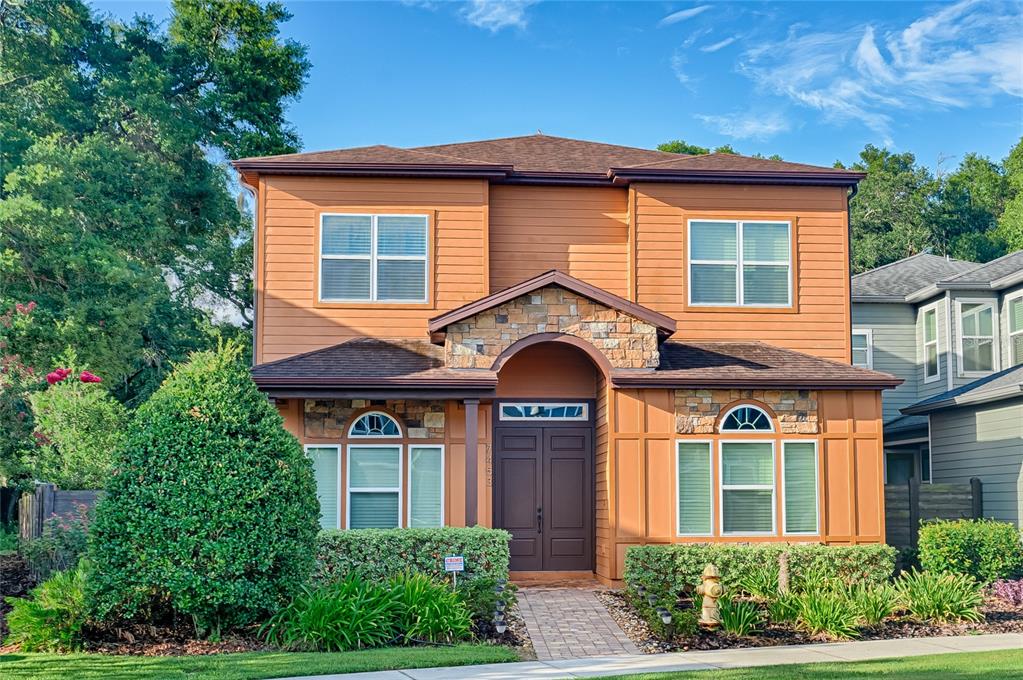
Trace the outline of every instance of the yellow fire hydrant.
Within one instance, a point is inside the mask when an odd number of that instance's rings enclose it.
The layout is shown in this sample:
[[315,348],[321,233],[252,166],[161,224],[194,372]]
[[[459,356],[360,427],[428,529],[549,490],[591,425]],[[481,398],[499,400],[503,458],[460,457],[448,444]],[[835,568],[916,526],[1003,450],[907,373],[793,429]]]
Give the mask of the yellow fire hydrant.
[[699,624],[706,629],[713,630],[720,626],[721,618],[717,600],[723,595],[723,587],[720,582],[720,572],[714,564],[708,564],[702,573],[702,583],[696,589],[697,594],[702,595],[702,606]]

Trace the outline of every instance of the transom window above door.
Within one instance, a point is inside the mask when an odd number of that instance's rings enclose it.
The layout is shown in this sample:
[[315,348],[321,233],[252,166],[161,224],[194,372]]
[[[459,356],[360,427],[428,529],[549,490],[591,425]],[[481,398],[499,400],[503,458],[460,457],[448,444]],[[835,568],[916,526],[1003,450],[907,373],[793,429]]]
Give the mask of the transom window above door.
[[690,220],[688,224],[688,302],[694,306],[732,306],[787,307],[792,306],[792,272],[791,223],[786,221]]
[[319,300],[323,302],[426,302],[428,298],[428,217],[424,215],[391,215],[323,214],[321,218]]
[[584,421],[588,419],[588,413],[587,404],[583,403],[512,403],[500,405],[500,420],[506,421],[517,420],[550,420],[573,421]]

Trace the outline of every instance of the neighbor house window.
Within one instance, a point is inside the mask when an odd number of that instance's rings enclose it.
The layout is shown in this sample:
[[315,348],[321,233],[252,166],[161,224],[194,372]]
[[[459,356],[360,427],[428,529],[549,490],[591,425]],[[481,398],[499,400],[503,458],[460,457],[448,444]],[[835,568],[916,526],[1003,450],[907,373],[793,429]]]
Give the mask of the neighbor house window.
[[727,534],[748,535],[775,533],[775,513],[774,442],[740,442],[720,441],[720,449],[722,533]]
[[438,445],[409,446],[409,526],[414,528],[419,527],[443,527],[444,483],[443,475],[444,467],[444,448]]
[[938,379],[940,371],[940,356],[938,346],[937,317],[937,309],[931,308],[923,312],[924,368],[925,382],[930,382]]
[[994,334],[994,302],[969,302],[957,301],[959,312],[959,341],[960,373],[964,375],[984,373],[993,371],[995,367]]
[[711,442],[703,441],[678,441],[677,446],[677,523],[679,535],[704,536],[712,534],[713,499],[711,466],[712,462]]
[[852,364],[859,367],[872,369],[872,329],[858,329],[852,331]]
[[818,534],[818,518],[817,447],[815,441],[785,441],[782,445],[784,532],[788,534]]
[[421,215],[380,215],[324,214],[321,218],[320,257],[320,301],[382,302],[427,302],[428,217]]
[[401,526],[401,495],[402,447],[398,445],[359,444],[347,446],[347,528],[393,528]]
[[320,509],[320,526],[324,529],[337,529],[339,525],[339,506],[338,502],[339,494],[338,484],[339,478],[339,446],[323,445],[305,447],[306,454],[312,462],[316,487],[316,494]]
[[688,223],[689,247],[689,301],[690,305],[789,307],[792,299],[791,226],[789,222],[692,220]]
[[1008,349],[1010,365],[1014,366],[1019,364],[1023,364],[1023,294],[1018,296],[1007,301],[1008,314]]

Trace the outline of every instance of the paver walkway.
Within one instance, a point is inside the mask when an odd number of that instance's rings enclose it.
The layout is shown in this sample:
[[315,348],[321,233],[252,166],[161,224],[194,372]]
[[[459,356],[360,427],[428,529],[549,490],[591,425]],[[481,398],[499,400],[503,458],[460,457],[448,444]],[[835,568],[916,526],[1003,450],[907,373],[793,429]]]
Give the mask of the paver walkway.
[[607,657],[450,667],[333,675],[310,676],[293,680],[556,680],[642,673],[691,671],[822,662],[861,661],[898,657],[907,657],[960,652],[980,652],[1023,648],[1023,634],[1004,634],[830,643],[790,646]]
[[518,593],[518,610],[525,623],[538,660],[542,661],[594,656],[606,656],[638,654],[639,650],[610,616],[604,606],[596,597],[592,589],[573,587],[559,588],[537,587],[521,587]]

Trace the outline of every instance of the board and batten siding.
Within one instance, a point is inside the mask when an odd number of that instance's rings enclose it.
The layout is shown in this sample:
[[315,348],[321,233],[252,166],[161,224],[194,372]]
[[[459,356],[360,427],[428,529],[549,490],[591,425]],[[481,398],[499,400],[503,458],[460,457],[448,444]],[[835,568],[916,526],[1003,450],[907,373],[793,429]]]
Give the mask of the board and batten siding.
[[911,304],[854,303],[852,307],[852,329],[870,329],[872,333],[872,351],[873,369],[893,375],[905,381],[893,390],[885,390],[883,397],[883,417],[886,422],[902,416],[898,410],[917,402],[918,381],[922,381],[922,371],[919,366],[920,354],[916,330],[916,312]]
[[[485,180],[386,179],[288,176],[264,176],[260,178],[261,213],[257,230],[256,286],[257,290],[256,361],[262,363],[333,345],[356,336],[388,338],[426,337],[428,318],[486,295],[487,272],[486,217],[488,190]],[[318,230],[320,213],[411,213],[428,215],[432,226],[428,284],[430,301],[426,304],[322,304],[317,301]]]
[[[850,361],[849,274],[846,189],[837,187],[733,186],[706,184],[666,184],[636,183],[634,216],[635,301],[681,321],[675,338],[690,340],[745,340],[754,339],[846,363]],[[696,217],[730,219],[785,219],[795,221],[796,245],[794,309],[704,309],[688,306],[684,287],[686,260],[686,220]]]
[[628,257],[627,189],[623,188],[587,187],[548,187],[505,185],[491,185],[489,208],[490,291],[497,291],[549,270],[556,269],[618,295],[627,297]]
[[930,415],[932,478],[935,483],[968,483],[971,477],[979,477],[983,484],[983,507],[985,516],[1015,523],[1023,528],[1023,431],[1023,397],[1014,399],[935,412]]

